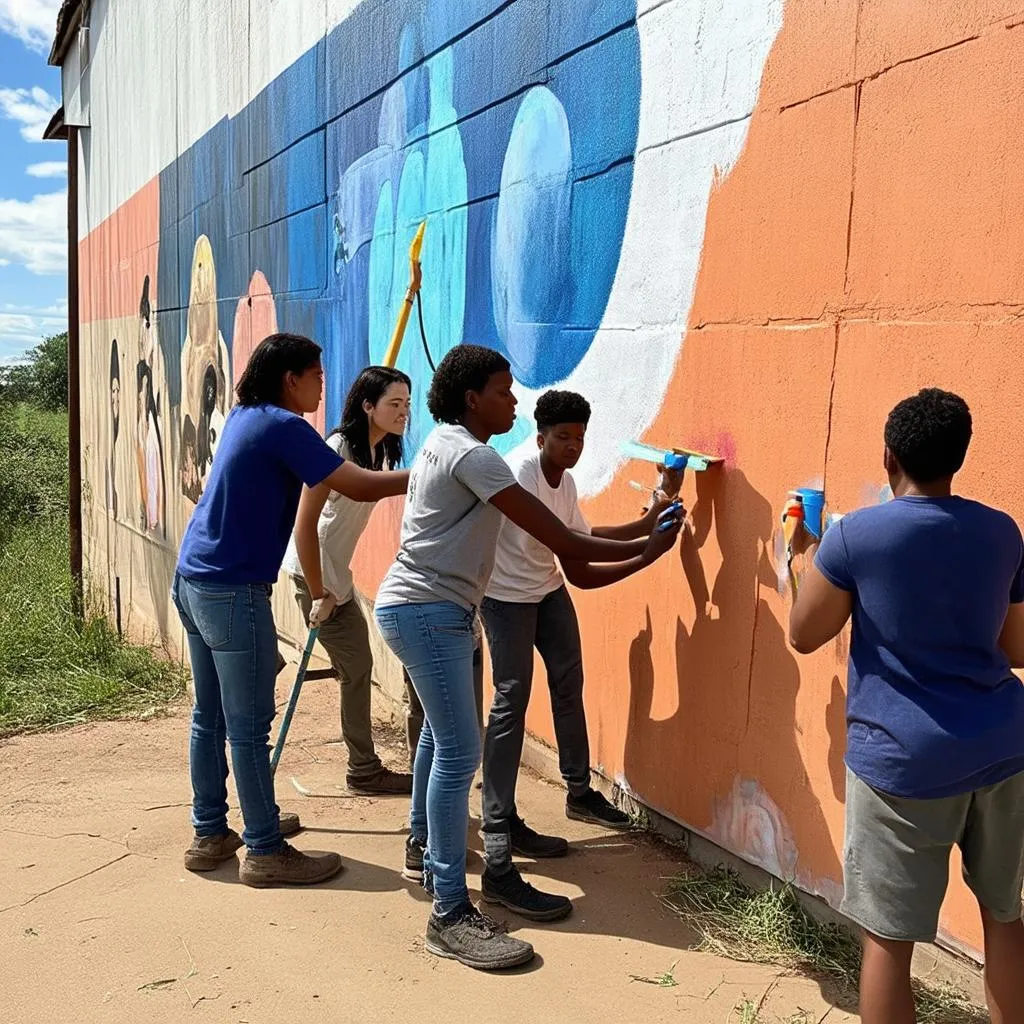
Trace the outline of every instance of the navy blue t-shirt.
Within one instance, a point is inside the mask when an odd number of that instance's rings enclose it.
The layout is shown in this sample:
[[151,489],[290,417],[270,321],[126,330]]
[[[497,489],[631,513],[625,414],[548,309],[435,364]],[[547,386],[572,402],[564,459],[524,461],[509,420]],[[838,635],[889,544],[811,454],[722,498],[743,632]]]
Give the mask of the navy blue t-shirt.
[[954,496],[941,498],[903,497],[846,515],[825,533],[814,563],[833,585],[853,595],[852,632],[849,660],[847,708],[848,741],[846,763],[856,775],[875,789],[903,798],[928,799],[961,794],[999,782],[1024,769],[1024,689],[997,643],[1010,603],[1024,602],[1024,543],[1016,523],[1007,514],[973,501]]
[[343,462],[305,419],[275,405],[235,406],[227,417],[206,486],[185,531],[178,559],[178,571],[183,577],[230,585],[275,582],[293,527],[303,483],[313,487],[329,477]]

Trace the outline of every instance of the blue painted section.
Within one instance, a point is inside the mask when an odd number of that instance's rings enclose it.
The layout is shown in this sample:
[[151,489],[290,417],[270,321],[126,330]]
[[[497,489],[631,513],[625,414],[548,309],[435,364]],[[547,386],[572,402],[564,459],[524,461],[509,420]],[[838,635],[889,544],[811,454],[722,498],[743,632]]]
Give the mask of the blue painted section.
[[[348,384],[364,365],[383,357],[408,284],[408,244],[423,218],[428,224],[423,254],[423,323],[433,361],[464,340],[491,345],[507,353],[518,381],[538,389],[564,380],[586,354],[602,319],[617,268],[630,197],[638,124],[641,69],[634,0],[364,0],[352,14],[259,94],[234,118],[220,122],[161,174],[161,242],[158,285],[163,325],[180,324],[177,332],[161,330],[170,400],[177,403],[185,316],[189,301],[192,255],[198,234],[207,235],[215,258],[221,332],[230,351],[234,300],[245,295],[252,273],[261,270],[273,288],[281,328],[309,333],[323,345],[328,382],[326,420],[336,424]],[[414,404],[408,439],[414,451],[432,425],[424,403],[431,375],[413,310],[398,364],[414,378]],[[532,431],[525,421],[498,444],[504,450]]]

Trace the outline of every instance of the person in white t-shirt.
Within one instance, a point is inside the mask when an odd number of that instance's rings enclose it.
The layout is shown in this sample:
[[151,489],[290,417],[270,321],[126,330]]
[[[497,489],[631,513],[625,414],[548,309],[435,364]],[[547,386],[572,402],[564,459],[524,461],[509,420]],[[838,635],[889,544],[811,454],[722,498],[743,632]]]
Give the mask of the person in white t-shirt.
[[[565,838],[541,835],[527,826],[516,810],[515,793],[532,682],[534,647],[540,653],[547,671],[561,773],[568,789],[566,814],[570,818],[617,829],[631,828],[631,819],[591,786],[590,755],[583,697],[584,676],[579,628],[574,606],[552,550],[506,519],[499,533],[494,568],[480,609],[491,657],[495,693],[486,730],[483,755],[483,829],[488,872],[502,873],[511,863],[512,853],[535,858],[563,856],[569,850]],[[663,472],[662,484],[644,517],[623,525],[591,528],[579,507],[575,483],[570,473],[582,454],[591,409],[584,397],[569,391],[548,391],[536,401],[537,448],[509,460],[519,485],[542,501],[570,530],[620,542],[648,537],[679,487],[682,475]],[[566,579],[575,586],[588,589],[607,586],[638,572],[665,552],[641,545],[632,557],[616,563],[594,564],[560,558]]]

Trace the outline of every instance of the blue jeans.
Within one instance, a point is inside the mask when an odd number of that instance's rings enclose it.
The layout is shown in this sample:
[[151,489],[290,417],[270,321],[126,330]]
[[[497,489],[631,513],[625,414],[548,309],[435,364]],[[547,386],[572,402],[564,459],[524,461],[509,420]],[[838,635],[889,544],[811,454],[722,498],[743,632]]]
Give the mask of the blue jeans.
[[269,759],[268,739],[275,712],[275,684],[277,669],[277,640],[270,602],[270,585],[224,585],[188,579],[176,573],[170,592],[187,634],[195,693],[190,742],[190,770],[193,793],[192,822],[198,837],[227,833],[227,766],[225,742],[230,742],[233,768],[244,825],[242,838],[249,852],[258,855],[277,853],[283,845]]
[[414,762],[410,830],[415,838],[428,842],[423,869],[434,885],[434,912],[445,914],[469,901],[465,870],[468,799],[472,778],[480,762],[481,746],[474,687],[474,660],[473,613],[449,601],[420,604],[406,604],[377,608],[374,614],[383,639],[404,665],[426,714]]

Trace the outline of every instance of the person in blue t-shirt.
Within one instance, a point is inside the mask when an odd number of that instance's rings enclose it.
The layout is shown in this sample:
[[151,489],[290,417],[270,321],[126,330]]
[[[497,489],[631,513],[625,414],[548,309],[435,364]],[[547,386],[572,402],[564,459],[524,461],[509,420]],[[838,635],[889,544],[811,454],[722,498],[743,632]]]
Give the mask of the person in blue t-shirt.
[[[266,337],[253,352],[236,390],[238,402],[227,418],[206,486],[184,533],[171,593],[188,638],[195,694],[190,744],[194,842],[185,855],[185,867],[194,871],[211,870],[234,854],[244,841],[247,851],[239,872],[240,881],[253,886],[316,883],[336,875],[343,865],[338,854],[303,855],[282,839],[300,828],[296,815],[280,816],[270,769],[268,741],[273,715],[278,642],[269,599],[294,525],[302,485],[326,487],[363,502],[406,492],[408,471],[370,471],[343,460],[302,416],[318,409],[324,385],[319,346],[306,337],[281,333]],[[228,828],[225,741],[229,742],[244,826],[242,837]],[[319,544],[307,556],[319,567]]]
[[1021,895],[1024,878],[1024,688],[1010,669],[1024,667],[1024,544],[1018,525],[1005,513],[951,493],[952,479],[964,462],[972,431],[971,414],[963,398],[928,388],[896,405],[886,422],[884,461],[894,499],[843,517],[804,552],[814,556],[791,610],[790,641],[799,653],[810,653],[833,639],[852,616],[847,705],[847,775],[843,913],[865,930],[860,1013],[864,1024],[900,1024],[916,1020],[909,973],[914,943],[935,940],[953,845],[962,851],[964,878],[979,901],[984,929],[987,995],[993,1024],[1024,1021],[1024,930]]

